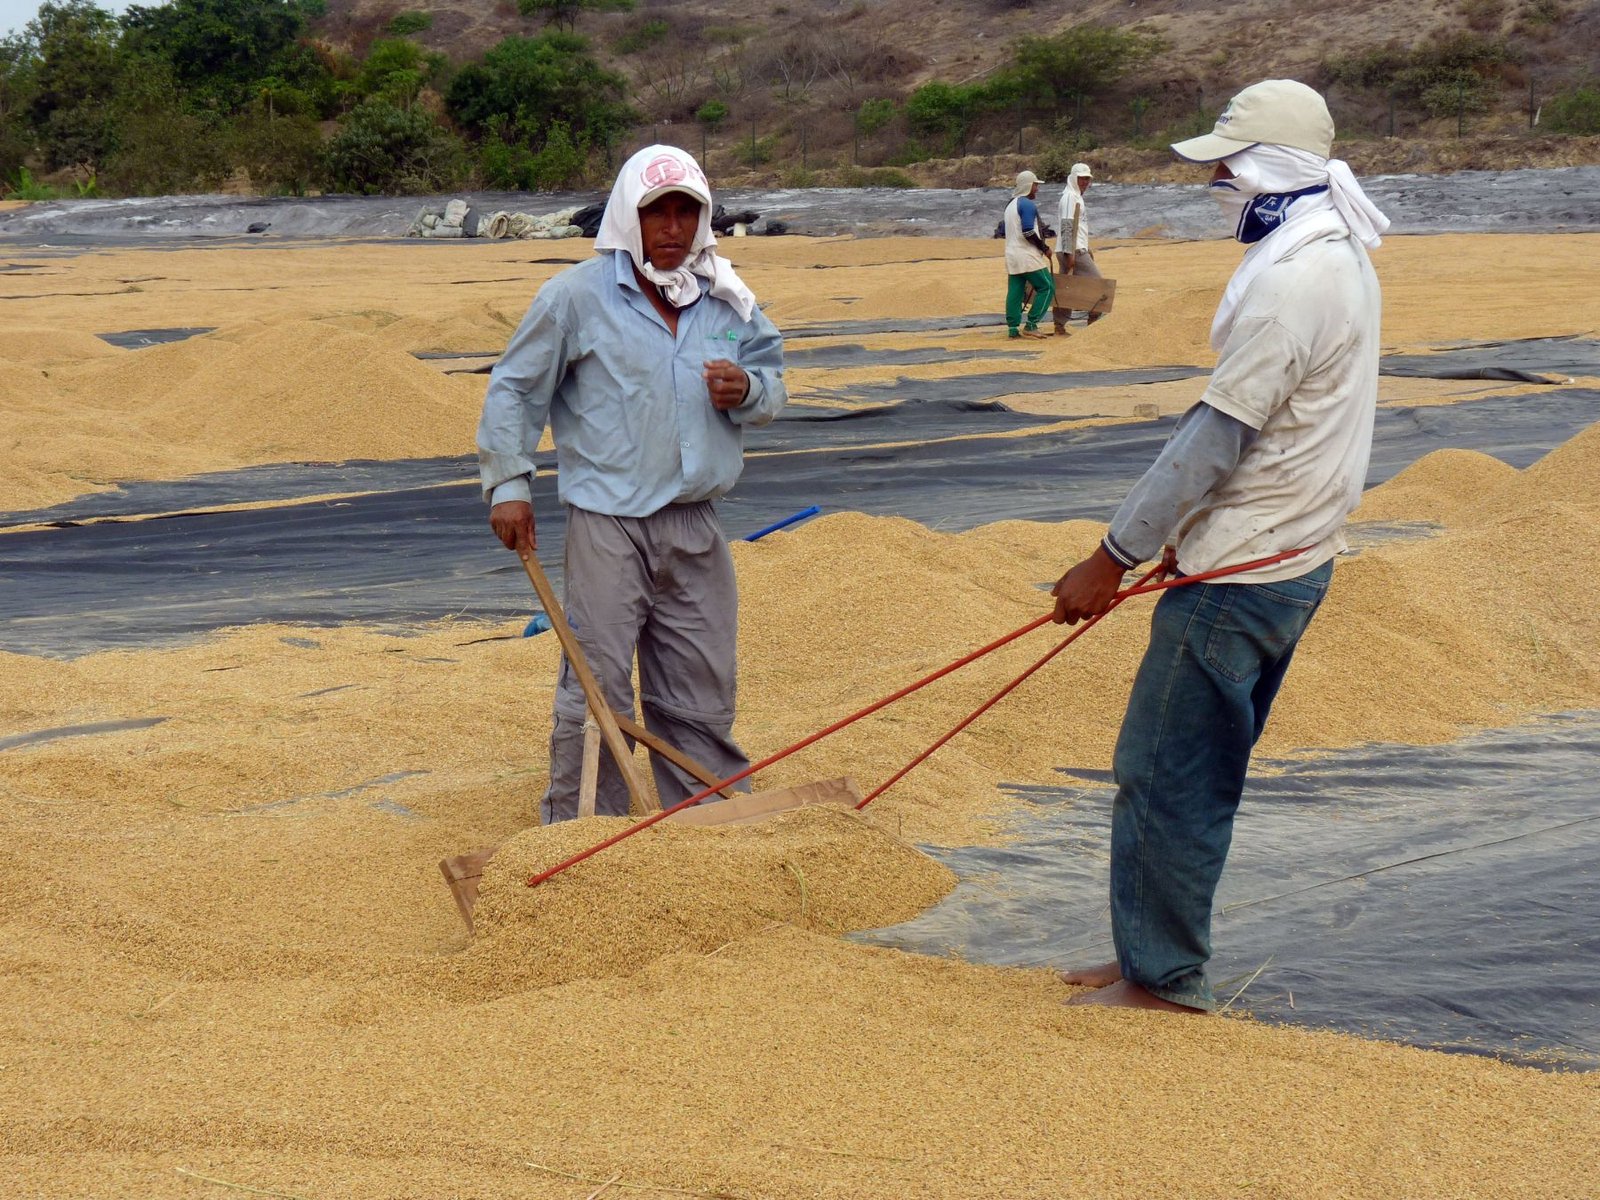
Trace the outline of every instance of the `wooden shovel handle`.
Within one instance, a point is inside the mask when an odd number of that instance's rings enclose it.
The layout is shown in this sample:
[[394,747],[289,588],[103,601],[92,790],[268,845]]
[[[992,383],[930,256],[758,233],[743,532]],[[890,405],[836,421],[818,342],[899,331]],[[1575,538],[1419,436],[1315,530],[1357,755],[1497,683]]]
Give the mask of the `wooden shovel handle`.
[[617,723],[616,717],[589,666],[576,636],[567,621],[551,585],[536,556],[530,551],[520,554],[528,575],[586,697],[589,709],[623,777],[634,810],[643,813],[659,811],[659,805],[641,783],[636,772],[632,754]]
[[[720,783],[720,778],[696,760],[640,725],[620,714],[616,714],[619,726],[625,734],[646,745],[648,749],[663,756],[706,786],[714,786]],[[737,794],[733,788],[718,788],[718,793],[725,798]]]

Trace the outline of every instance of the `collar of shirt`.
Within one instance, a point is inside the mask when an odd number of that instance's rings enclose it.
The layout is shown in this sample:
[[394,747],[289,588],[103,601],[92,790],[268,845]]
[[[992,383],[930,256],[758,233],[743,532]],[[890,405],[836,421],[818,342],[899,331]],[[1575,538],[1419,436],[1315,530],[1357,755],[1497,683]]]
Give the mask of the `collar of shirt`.
[[[608,251],[613,260],[613,271],[616,282],[624,291],[626,300],[637,310],[665,329],[666,323],[640,284],[630,255],[623,251]],[[680,322],[698,307],[705,294],[703,291],[697,300],[678,309]]]

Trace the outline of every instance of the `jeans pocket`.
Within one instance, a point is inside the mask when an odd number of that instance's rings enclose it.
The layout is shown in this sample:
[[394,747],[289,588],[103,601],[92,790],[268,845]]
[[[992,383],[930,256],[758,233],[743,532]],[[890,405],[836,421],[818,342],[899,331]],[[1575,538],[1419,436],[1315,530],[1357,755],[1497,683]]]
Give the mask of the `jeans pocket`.
[[1325,596],[1331,576],[1330,563],[1299,577],[1270,583],[1237,585],[1270,602],[1296,608],[1315,609]]
[[1266,584],[1214,584],[1221,594],[1205,640],[1204,659],[1210,667],[1235,684],[1250,679],[1291,651],[1309,623],[1326,590],[1328,574],[1320,568],[1300,578]]

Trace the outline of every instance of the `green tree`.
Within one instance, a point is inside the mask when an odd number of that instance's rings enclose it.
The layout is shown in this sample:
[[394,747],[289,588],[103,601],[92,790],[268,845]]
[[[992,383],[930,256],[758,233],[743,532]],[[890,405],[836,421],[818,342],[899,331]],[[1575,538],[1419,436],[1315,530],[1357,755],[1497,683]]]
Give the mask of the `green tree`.
[[173,194],[215,188],[229,173],[227,140],[217,118],[198,116],[185,110],[170,71],[160,64],[131,58],[120,73],[109,115],[109,150],[97,180],[110,191],[125,194]]
[[1091,23],[1072,27],[1056,35],[1021,38],[1014,47],[1008,75],[1013,86],[1023,94],[1038,93],[1059,104],[1070,98],[1099,94],[1125,75],[1152,60],[1166,45],[1157,34],[1138,29],[1124,30]]
[[325,167],[330,184],[335,190],[370,194],[445,191],[455,186],[465,176],[466,158],[461,141],[440,127],[429,114],[419,108],[408,111],[374,98],[354,108],[325,149]]
[[588,162],[587,146],[575,144],[570,131],[564,122],[556,121],[551,126],[542,148],[532,159],[529,183],[537,190],[557,190],[574,186],[582,182]]
[[907,100],[905,108],[907,119],[912,132],[920,137],[940,139],[945,151],[964,156],[968,137],[977,118],[995,107],[1001,99],[995,90],[984,84],[954,85],[934,80],[916,89]]
[[1449,117],[1461,111],[1480,112],[1488,105],[1492,85],[1521,54],[1507,41],[1466,30],[1438,36],[1414,48],[1405,50],[1392,46],[1328,60],[1323,66],[1328,80],[1362,88],[1390,90],[1398,98],[1416,103],[1434,117]]
[[517,0],[518,11],[524,16],[542,16],[546,23],[570,32],[574,30],[578,19],[583,13],[616,12],[632,12],[635,7],[635,0]]
[[0,37],[0,184],[17,179],[33,152],[35,139],[31,116],[32,101],[36,88],[35,78],[36,60],[32,44],[23,36]]
[[1545,105],[1542,120],[1543,126],[1555,132],[1585,135],[1600,135],[1600,86],[1581,86],[1558,94]]
[[254,81],[268,75],[296,75],[282,63],[305,30],[309,12],[299,0],[170,0],[157,7],[132,6],[121,16],[125,44],[131,52],[166,62],[192,105],[233,112],[252,102]]
[[482,61],[458,72],[447,91],[447,105],[454,119],[478,135],[487,131],[492,120],[500,118],[506,139],[542,146],[554,121],[564,122],[576,138],[594,144],[606,141],[637,121],[637,115],[625,104],[626,84],[621,77],[602,68],[589,53],[587,41],[574,34],[550,31],[533,38],[509,37],[488,52]]
[[117,73],[118,27],[114,17],[88,0],[46,0],[23,34],[34,50],[33,91],[29,103],[30,120],[39,137],[46,169],[101,161],[110,147],[109,106]]
[[856,126],[861,133],[870,136],[884,129],[894,117],[897,111],[894,101],[884,98],[865,100],[860,106],[856,115]]
[[695,113],[695,118],[709,129],[715,129],[723,123],[730,115],[730,111],[726,103],[718,99],[710,99],[699,106]]
[[414,42],[404,39],[381,39],[373,44],[357,75],[353,85],[361,97],[376,97],[402,108],[409,108],[424,85],[438,75],[446,65],[445,56],[425,50]]
[[478,169],[485,186],[498,189],[519,190],[533,190],[532,173],[533,153],[527,146],[508,141],[505,136],[506,119],[497,117],[491,119],[478,151]]
[[301,196],[319,179],[323,161],[323,140],[316,120],[309,113],[273,111],[264,102],[253,106],[238,117],[233,126],[229,157],[233,163],[244,168],[255,188],[265,191]]
[[389,33],[398,36],[404,36],[429,30],[433,23],[432,13],[414,10],[400,12],[389,23],[387,29]]

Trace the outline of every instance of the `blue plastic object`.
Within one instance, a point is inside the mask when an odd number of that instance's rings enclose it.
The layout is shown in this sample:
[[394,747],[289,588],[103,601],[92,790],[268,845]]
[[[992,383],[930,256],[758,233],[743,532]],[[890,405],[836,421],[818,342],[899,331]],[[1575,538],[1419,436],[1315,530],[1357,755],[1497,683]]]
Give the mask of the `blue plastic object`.
[[552,626],[548,616],[541,612],[533,615],[523,631],[522,637],[531,637],[550,630]]
[[787,527],[800,521],[819,514],[822,510],[816,505],[812,505],[784,519],[770,525],[747,536],[743,540],[750,542],[757,540],[766,535]]

